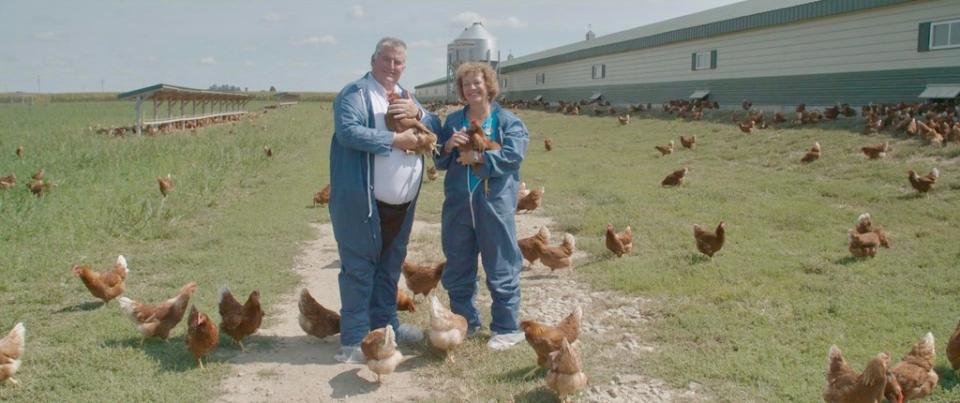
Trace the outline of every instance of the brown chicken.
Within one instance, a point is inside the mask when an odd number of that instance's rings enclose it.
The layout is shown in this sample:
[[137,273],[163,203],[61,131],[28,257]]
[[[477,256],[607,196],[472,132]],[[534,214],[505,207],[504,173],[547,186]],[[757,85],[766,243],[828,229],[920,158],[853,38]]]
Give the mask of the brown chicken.
[[431,345],[441,351],[445,352],[447,361],[454,362],[452,351],[462,345],[466,337],[468,326],[466,319],[462,316],[453,312],[441,304],[436,295],[431,296],[430,326],[427,332],[427,337]]
[[328,204],[330,199],[330,195],[331,185],[327,184],[324,188],[317,192],[315,194],[313,198],[313,207],[316,207],[317,204],[324,205]]
[[402,265],[402,272],[407,286],[413,293],[414,297],[419,294],[425,296],[429,296],[430,292],[436,287],[440,280],[446,264],[445,261],[432,266],[428,265],[420,265],[405,260]]
[[25,348],[25,326],[21,323],[17,323],[11,331],[2,339],[0,339],[0,383],[8,381],[14,385],[19,387],[19,382],[13,377],[20,368],[22,358]]
[[[462,154],[471,151],[482,154],[487,151],[494,151],[502,148],[500,144],[487,136],[484,132],[479,121],[470,121],[470,125],[465,132],[469,139],[467,143],[459,146],[460,153]],[[482,165],[483,164],[477,163],[472,165],[472,167],[475,171],[481,169]]]
[[801,158],[801,162],[806,163],[812,162],[820,158],[821,154],[821,147],[819,142],[815,142],[814,146]]
[[616,233],[613,224],[608,224],[605,237],[606,248],[618,256],[616,257],[622,257],[622,255],[630,253],[632,249],[632,231],[630,225],[626,226],[622,232]]
[[220,324],[220,328],[223,332],[231,337],[240,347],[241,351],[245,351],[242,341],[246,337],[256,332],[260,328],[264,314],[260,304],[260,294],[258,290],[252,291],[242,306],[234,297],[227,286],[223,286],[220,291],[219,310],[222,319]]
[[119,255],[111,270],[100,272],[95,272],[91,270],[89,266],[73,265],[72,270],[81,280],[93,296],[102,300],[106,303],[119,296],[124,292],[125,278],[129,272],[125,256]]
[[904,400],[913,400],[925,398],[938,383],[939,377],[934,368],[935,358],[934,335],[929,331],[901,360],[890,369],[895,376],[902,390]]
[[696,242],[697,249],[708,256],[711,257],[723,247],[725,240],[725,221],[721,221],[713,232],[704,229],[698,225],[694,223],[694,235]]
[[915,171],[911,170],[908,171],[908,178],[911,185],[914,189],[921,193],[926,193],[932,190],[939,176],[939,171],[937,168],[933,168],[929,174],[924,176],[919,176]]
[[542,367],[547,367],[549,354],[559,350],[563,339],[574,343],[579,338],[582,316],[582,311],[581,307],[577,307],[574,311],[561,321],[555,326],[551,326],[530,320],[525,320],[520,323],[520,328],[525,334],[526,340],[535,351],[537,355],[537,364]]
[[881,352],[868,362],[862,374],[858,373],[851,368],[844,359],[841,350],[834,344],[829,351],[828,364],[825,387],[822,396],[826,403],[880,403],[884,397],[888,367],[890,358],[888,353]]
[[45,177],[45,170],[41,167],[39,170],[32,175],[32,179],[36,181],[41,181],[46,178]]
[[742,121],[737,123],[738,126],[741,131],[748,134],[753,132],[753,128],[754,126],[753,121],[749,120],[745,121]]
[[169,174],[165,177],[159,176],[156,178],[158,183],[161,194],[165,198],[173,187],[174,185],[172,179],[171,174],[167,173]]
[[684,148],[691,149],[695,148],[696,144],[696,136],[694,135],[692,136],[688,139],[681,135],[680,140],[681,144]]
[[550,138],[545,138],[544,141],[544,146],[546,151],[552,151],[553,147],[553,140]]
[[681,185],[688,171],[687,167],[675,171],[665,177],[661,182],[661,187],[672,187]]
[[674,149],[674,141],[670,140],[668,144],[664,145],[655,145],[655,149],[661,153],[661,155],[668,155],[673,153]]
[[188,328],[185,340],[188,350],[194,357],[199,367],[202,369],[203,365],[202,357],[207,354],[219,345],[219,330],[207,315],[197,310],[195,306],[192,306],[188,319]]
[[541,262],[553,271],[558,269],[570,267],[572,263],[571,257],[575,249],[575,237],[571,234],[565,233],[561,245],[553,247],[546,244],[537,244],[538,251]]
[[56,185],[54,183],[42,180],[32,180],[26,185],[30,192],[39,198],[45,195],[51,191]]
[[0,189],[8,189],[14,187],[16,184],[16,174],[11,174],[6,176],[0,177]]
[[265,154],[268,158],[273,156],[273,152],[271,147],[265,145],[264,147],[263,145],[263,150]]
[[361,342],[361,349],[367,361],[368,368],[377,375],[377,384],[382,383],[382,377],[392,373],[403,358],[402,354],[397,350],[396,336],[392,324],[385,327],[371,331]]
[[24,154],[24,149],[22,145],[17,147],[16,152],[15,152],[18,158],[22,159]]
[[539,253],[539,249],[549,244],[550,236],[550,230],[545,226],[541,226],[537,233],[532,236],[518,240],[518,245],[525,260],[529,262],[531,266],[540,258]]
[[[388,130],[395,132],[401,132],[412,128],[418,136],[422,134],[433,134],[422,122],[415,117],[400,118],[396,115],[385,116],[385,122]],[[388,102],[392,103],[401,98],[396,92],[390,92],[388,95]],[[410,99],[409,93],[405,93],[403,98]],[[436,137],[434,133],[434,144],[436,142]]]
[[880,246],[886,248],[890,248],[889,240],[883,227],[878,225],[874,226],[872,222],[872,219],[869,213],[862,213],[858,218],[857,225],[855,229],[858,234],[872,233],[876,235]]
[[403,311],[416,312],[415,304],[412,297],[402,290],[397,290],[397,311]]
[[869,232],[861,234],[854,229],[850,229],[848,232],[848,248],[852,255],[859,258],[868,257],[874,257],[880,244],[879,236],[873,232]]
[[302,289],[298,306],[300,311],[299,320],[299,324],[302,330],[309,335],[322,339],[340,333],[340,315],[336,312],[325,308],[314,299],[307,289]]
[[631,116],[628,114],[620,116],[617,117],[620,124],[622,125],[626,125],[630,123]]
[[191,296],[198,286],[191,282],[184,285],[180,290],[177,296],[157,304],[150,304],[140,303],[125,297],[120,297],[119,301],[121,308],[136,325],[142,335],[141,346],[146,338],[157,337],[166,340],[169,336],[170,331],[182,320]]
[[576,393],[587,385],[588,381],[588,377],[582,371],[582,363],[579,353],[575,347],[565,339],[562,339],[560,349],[550,354],[548,366],[549,369],[545,378],[545,382],[548,387],[557,394],[561,401],[569,401],[571,395]]
[[879,159],[884,157],[889,149],[889,142],[885,142],[883,143],[867,146],[862,147],[861,150],[869,159]]
[[439,176],[438,170],[433,166],[432,166],[427,169],[427,177],[430,182],[435,181]]
[[545,187],[542,186],[537,189],[531,190],[529,194],[518,201],[517,208],[517,213],[524,212],[531,212],[535,210],[541,206],[542,198],[545,192]]
[[884,390],[884,395],[887,399],[889,403],[904,403],[904,397],[902,389],[897,379],[895,374],[888,370],[885,375],[886,383]]
[[946,346],[946,352],[947,358],[954,370],[960,370],[960,323],[959,321]]

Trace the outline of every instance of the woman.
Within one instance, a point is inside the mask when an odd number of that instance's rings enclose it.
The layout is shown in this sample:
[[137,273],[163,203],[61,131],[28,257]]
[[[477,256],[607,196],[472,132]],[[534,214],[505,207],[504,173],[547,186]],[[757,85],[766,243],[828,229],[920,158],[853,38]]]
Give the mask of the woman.
[[[449,293],[452,311],[466,317],[471,335],[482,325],[474,300],[477,289],[477,254],[480,254],[493,301],[491,306],[492,320],[490,328],[493,334],[487,346],[498,351],[511,347],[524,340],[524,334],[519,331],[519,309],[520,299],[519,276],[523,258],[517,244],[514,217],[517,201],[520,168],[528,143],[528,131],[520,119],[493,101],[499,92],[497,77],[490,65],[485,63],[465,63],[458,68],[456,75],[458,95],[468,106],[449,115],[439,136],[439,142],[443,145],[440,155],[435,157],[436,168],[446,171],[444,186],[445,198],[442,213],[442,246],[447,262],[441,281]],[[487,137],[500,144],[501,148],[480,153],[471,151],[461,152],[458,147],[469,142],[465,130],[472,121],[480,122]]]

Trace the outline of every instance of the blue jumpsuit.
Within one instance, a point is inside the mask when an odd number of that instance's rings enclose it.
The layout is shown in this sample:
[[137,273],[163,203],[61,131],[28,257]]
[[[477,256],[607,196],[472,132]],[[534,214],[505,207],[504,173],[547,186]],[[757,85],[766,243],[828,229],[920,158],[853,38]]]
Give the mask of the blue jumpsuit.
[[[503,146],[500,150],[484,152],[483,157],[485,162],[480,170],[473,173],[479,178],[488,180],[489,194],[485,194],[485,186],[481,183],[472,193],[469,189],[468,167],[457,162],[458,150],[435,157],[435,164],[438,169],[447,171],[444,182],[445,197],[442,210],[442,246],[447,262],[441,281],[449,293],[452,311],[465,317],[472,332],[482,324],[474,300],[477,290],[477,255],[480,254],[487,279],[487,285],[492,297],[492,320],[490,329],[497,334],[518,332],[520,296],[519,275],[522,263],[522,256],[517,243],[514,218],[519,184],[519,170],[529,141],[527,129],[518,117],[494,103],[491,112],[497,123],[494,138]],[[449,115],[439,135],[439,144],[445,144],[456,130],[462,128],[468,107]]]
[[[410,203],[398,234],[387,251],[383,251],[378,207],[373,192],[374,155],[390,153],[394,133],[384,130],[376,130],[371,101],[369,97],[372,76],[368,73],[364,77],[345,86],[334,101],[335,132],[332,139],[330,155],[331,194],[329,206],[330,216],[341,262],[341,271],[338,278],[341,298],[341,346],[357,346],[370,330],[391,324],[396,330],[399,326],[396,311],[396,295],[402,262],[405,258],[416,205],[416,198]],[[430,130],[439,131],[439,121],[434,114],[425,113],[422,120]]]

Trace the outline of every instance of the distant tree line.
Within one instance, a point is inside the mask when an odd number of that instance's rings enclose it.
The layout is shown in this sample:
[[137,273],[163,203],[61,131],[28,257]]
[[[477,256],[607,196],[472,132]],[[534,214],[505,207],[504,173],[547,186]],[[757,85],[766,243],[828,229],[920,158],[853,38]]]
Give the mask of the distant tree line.
[[232,92],[239,92],[243,91],[242,87],[225,84],[214,84],[207,89],[215,91]]

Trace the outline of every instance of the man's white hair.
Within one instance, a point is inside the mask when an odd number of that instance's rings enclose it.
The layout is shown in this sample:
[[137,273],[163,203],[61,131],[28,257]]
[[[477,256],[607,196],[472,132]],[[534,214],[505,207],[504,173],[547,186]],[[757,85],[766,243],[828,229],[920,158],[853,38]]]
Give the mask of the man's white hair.
[[375,51],[372,56],[372,59],[375,58],[382,53],[383,49],[387,47],[395,49],[399,49],[405,52],[407,48],[407,46],[404,41],[398,38],[390,37],[384,37],[378,41],[376,46]]

